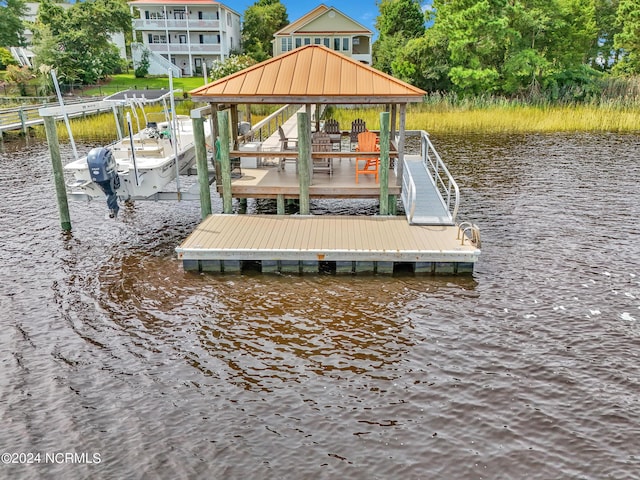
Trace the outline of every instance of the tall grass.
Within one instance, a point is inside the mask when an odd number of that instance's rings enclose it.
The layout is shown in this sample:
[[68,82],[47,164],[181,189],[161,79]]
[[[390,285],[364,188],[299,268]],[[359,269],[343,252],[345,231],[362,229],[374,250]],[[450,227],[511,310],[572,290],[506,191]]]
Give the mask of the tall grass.
[[[455,106],[437,103],[424,103],[410,106],[407,110],[406,129],[411,130],[425,130],[432,133],[498,133],[571,132],[583,131],[590,132],[640,132],[640,107],[632,108],[622,108],[617,105],[598,105],[532,106],[512,104],[499,104],[481,106],[468,104]],[[332,116],[337,119],[343,129],[348,129],[352,121],[357,118],[362,118],[370,129],[379,129],[379,115],[381,108],[370,107],[351,109],[336,109]]]
[[[117,138],[117,131],[114,117],[112,113],[103,113],[79,118],[74,118],[70,120],[71,129],[74,139],[104,143],[109,143]],[[187,115],[194,106],[190,101],[176,103],[176,114]],[[57,133],[60,141],[69,141],[69,136],[64,122],[56,122]],[[44,126],[37,126],[33,128],[33,135],[37,138],[46,138],[46,134]],[[158,105],[145,107],[146,115],[162,112],[162,107]],[[142,112],[139,108],[137,112],[139,119],[141,129],[145,128]],[[138,130],[134,114],[132,116],[132,129],[135,134]],[[126,108],[125,112],[130,110]]]

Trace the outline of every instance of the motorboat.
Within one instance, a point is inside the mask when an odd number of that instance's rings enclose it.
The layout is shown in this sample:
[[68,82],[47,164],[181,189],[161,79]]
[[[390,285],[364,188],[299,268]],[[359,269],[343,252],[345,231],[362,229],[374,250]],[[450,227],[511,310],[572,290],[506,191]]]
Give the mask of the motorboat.
[[[103,100],[119,107],[129,107],[124,135],[120,127],[120,122],[114,108],[119,139],[108,145],[94,149],[87,155],[64,165],[65,171],[73,175],[73,179],[67,184],[71,198],[86,199],[109,197],[110,193],[123,201],[158,199],[170,183],[177,180],[179,176],[187,173],[194,167],[195,161],[194,134],[190,116],[171,115],[172,108],[168,108],[167,101],[173,93],[169,90],[126,90],[107,97]],[[146,104],[162,102],[164,109],[160,112],[148,113],[144,110]],[[107,176],[111,179],[112,194],[104,189]],[[210,127],[205,123],[205,138],[210,137]],[[138,127],[137,133],[133,134],[134,124]],[[110,166],[111,161],[115,161],[115,169]],[[95,164],[99,159],[103,164]]]

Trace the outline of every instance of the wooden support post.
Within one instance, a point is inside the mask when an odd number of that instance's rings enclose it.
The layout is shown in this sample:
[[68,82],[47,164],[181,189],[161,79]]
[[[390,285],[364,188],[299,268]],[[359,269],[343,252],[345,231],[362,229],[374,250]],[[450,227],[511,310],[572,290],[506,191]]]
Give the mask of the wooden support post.
[[277,194],[277,214],[280,215],[284,215],[285,213],[285,201],[284,194]]
[[398,164],[396,168],[397,178],[397,185],[402,187],[403,175],[403,168],[405,136],[406,122],[406,104],[400,104],[400,123],[399,127],[398,150],[398,155],[397,160]]
[[380,156],[379,175],[380,195],[379,199],[380,207],[380,215],[389,215],[389,190],[388,186],[389,180],[389,153],[390,149],[389,142],[389,122],[390,116],[389,112],[380,112]]
[[201,210],[201,218],[203,219],[212,213],[211,201],[209,183],[207,155],[205,141],[204,122],[204,118],[200,117],[198,118],[192,118],[194,137],[194,142],[196,158]]
[[389,215],[397,215],[397,196],[395,195],[389,195]]
[[223,213],[228,214],[232,213],[231,171],[229,143],[230,142],[229,131],[228,111],[222,111],[217,113],[220,142],[220,167],[222,180],[223,206]]
[[239,105],[235,104],[230,107],[231,113],[231,137],[234,150],[238,150],[238,125],[239,121],[238,106]]
[[21,105],[18,112],[21,125],[22,134],[26,136],[27,132],[26,120],[27,116],[24,110],[24,106],[22,105]]
[[71,224],[66,189],[64,181],[64,176],[60,152],[55,117],[45,116],[44,123],[48,146],[51,157],[59,211],[62,230],[66,232],[71,231]]
[[298,169],[300,190],[299,194],[300,198],[300,215],[310,215],[309,188],[311,182],[312,161],[311,156],[310,125],[310,118],[307,112],[297,112],[298,130]]
[[120,105],[119,104],[116,108],[118,122],[120,127],[120,131],[122,132],[123,136],[127,136],[124,134],[125,130],[125,124],[126,126],[125,119],[124,106]]
[[315,108],[315,132],[320,132],[320,119],[322,104],[318,103]]
[[393,103],[391,107],[391,140],[394,141],[396,136],[397,122],[397,104]]
[[221,185],[221,177],[220,162],[216,161],[218,157],[216,142],[219,136],[218,129],[217,114],[218,110],[216,105],[218,104],[210,103],[211,115],[210,119],[211,135],[212,162],[214,169],[215,173],[216,185]]
[[245,106],[246,110],[245,119],[250,125],[252,125],[252,121],[251,104],[246,104]]

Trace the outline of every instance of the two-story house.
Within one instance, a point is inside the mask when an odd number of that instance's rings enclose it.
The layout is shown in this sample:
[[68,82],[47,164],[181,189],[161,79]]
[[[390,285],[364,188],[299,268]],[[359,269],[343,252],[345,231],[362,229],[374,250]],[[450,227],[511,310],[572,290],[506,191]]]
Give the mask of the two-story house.
[[145,51],[148,56],[150,74],[166,74],[170,67],[176,76],[195,76],[203,73],[204,64],[210,65],[214,60],[222,60],[228,57],[230,53],[240,51],[241,31],[240,14],[218,2],[211,0],[132,0],[128,4],[135,19],[133,23],[134,42],[131,47],[134,66],[138,65]]
[[303,46],[312,44],[323,45],[363,63],[371,65],[372,61],[372,42],[373,32],[333,7],[328,7],[322,4],[274,34],[274,39],[272,43],[274,56],[284,53]]

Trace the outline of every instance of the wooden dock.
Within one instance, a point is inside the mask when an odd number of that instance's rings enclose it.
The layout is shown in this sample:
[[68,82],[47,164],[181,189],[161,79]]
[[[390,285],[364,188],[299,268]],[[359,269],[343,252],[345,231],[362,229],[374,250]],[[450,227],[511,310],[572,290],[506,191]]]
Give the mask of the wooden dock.
[[[59,109],[56,103],[51,103],[47,104],[27,105],[19,107],[0,109],[0,134],[10,131],[20,130],[25,133],[29,128],[44,124],[44,119],[41,110],[45,111],[50,108]],[[105,112],[111,111],[112,105],[92,99],[83,98],[73,101],[68,100],[67,111],[69,118],[73,118]],[[63,118],[62,114],[55,115],[56,120],[60,120]]]
[[309,273],[327,272],[344,273],[367,273],[390,274],[401,268],[424,274],[460,274],[473,272],[473,263],[479,258],[480,250],[467,239],[463,242],[457,226],[422,226],[410,225],[405,218],[394,216],[357,216],[231,215],[209,215],[185,240],[176,250],[185,270],[209,272],[240,272],[246,269],[258,270],[262,272]]

